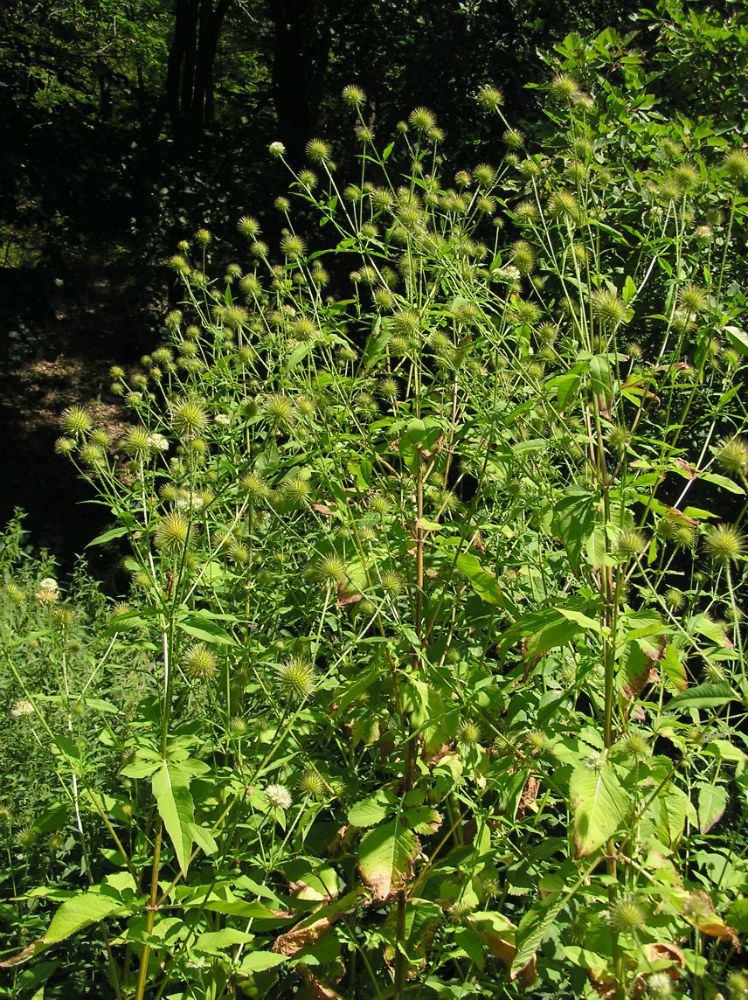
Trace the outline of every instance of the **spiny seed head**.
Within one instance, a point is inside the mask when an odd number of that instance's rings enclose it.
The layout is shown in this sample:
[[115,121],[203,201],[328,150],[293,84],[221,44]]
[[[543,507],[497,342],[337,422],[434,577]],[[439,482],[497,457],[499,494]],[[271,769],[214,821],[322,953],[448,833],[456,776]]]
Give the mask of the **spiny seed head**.
[[77,406],[73,406],[64,410],[61,416],[61,423],[65,432],[76,436],[80,436],[88,433],[92,427],[92,423],[91,418],[84,408]]
[[264,407],[264,411],[268,419],[273,423],[279,425],[287,425],[292,422],[294,413],[291,400],[287,396],[277,393],[268,396],[265,401]]
[[665,592],[663,596],[665,602],[668,607],[674,610],[680,610],[685,604],[686,598],[682,591],[674,587],[670,587]]
[[577,198],[572,192],[567,189],[560,189],[552,194],[549,199],[546,206],[548,215],[552,218],[557,219],[564,219],[572,221],[577,221],[579,217],[579,206]]
[[485,215],[494,215],[498,208],[496,200],[489,196],[484,195],[477,198],[475,205],[476,208],[479,213]]
[[265,789],[265,795],[270,805],[279,809],[286,810],[290,808],[292,804],[292,797],[290,792],[286,786],[279,784],[270,784]]
[[748,152],[744,149],[736,149],[727,155],[724,161],[723,166],[726,173],[729,178],[740,184],[748,183]]
[[212,235],[207,229],[201,228],[195,234],[195,241],[202,245],[207,245],[212,239]]
[[748,440],[742,437],[736,436],[731,439],[725,440],[719,444],[715,459],[718,466],[727,473],[735,475],[748,475]]
[[513,213],[518,224],[522,225],[527,224],[533,224],[539,220],[539,214],[537,206],[534,202],[527,200],[523,200],[514,207]]
[[309,343],[318,339],[320,335],[320,330],[316,323],[310,318],[305,316],[300,316],[291,323],[289,327],[289,331],[292,336],[299,341],[305,343]]
[[633,895],[625,895],[612,905],[609,912],[610,924],[613,931],[619,934],[641,931],[645,927],[646,915],[642,906]]
[[298,176],[298,179],[301,186],[308,191],[314,190],[318,183],[318,176],[310,169],[301,170]]
[[146,456],[150,448],[150,436],[147,428],[140,426],[130,428],[123,442],[123,447],[126,453],[133,457],[142,457]]
[[237,305],[225,306],[221,311],[220,318],[223,324],[230,329],[239,329],[247,325],[249,318],[248,312],[244,307]]
[[307,795],[313,798],[319,798],[324,796],[326,790],[324,781],[321,775],[315,769],[309,768],[302,772],[298,782],[298,790],[303,795]]
[[55,452],[60,455],[67,456],[71,455],[76,449],[77,445],[74,439],[69,437],[60,437],[55,442]]
[[314,163],[321,164],[328,162],[331,157],[331,151],[329,145],[326,141],[317,138],[309,141],[306,146],[306,153],[308,158]]
[[483,188],[491,188],[495,182],[496,178],[496,172],[493,167],[488,164],[479,164],[473,169],[473,174],[476,184]]
[[339,556],[332,554],[320,558],[315,564],[313,570],[315,578],[325,585],[336,586],[346,580],[347,572],[345,563]]
[[251,240],[256,239],[260,234],[262,230],[259,222],[254,216],[245,215],[240,218],[237,224],[237,228],[240,234]]
[[242,737],[248,730],[248,725],[245,719],[240,716],[233,716],[229,722],[229,730],[232,735],[236,737]]
[[680,288],[678,295],[678,302],[681,309],[690,314],[698,314],[704,311],[707,307],[707,297],[705,291],[696,285],[688,283]]
[[3,588],[5,595],[11,604],[19,604],[23,602],[25,598],[24,590],[13,581],[8,581]]
[[269,144],[268,150],[273,157],[279,158],[285,155],[286,150],[284,144],[278,141],[275,141]]
[[577,96],[579,92],[579,87],[576,81],[569,74],[561,73],[554,77],[549,86],[549,93],[552,99],[558,103],[567,104],[572,102]]
[[467,749],[479,743],[481,738],[481,730],[479,724],[472,719],[468,718],[460,721],[456,731],[456,740],[459,747]]
[[748,995],[748,977],[743,972],[735,971],[728,975],[727,980],[727,986],[729,994],[729,1000],[745,1000]]
[[519,271],[521,275],[527,276],[534,270],[535,264],[535,254],[530,244],[523,240],[519,240],[513,246],[511,252],[511,260],[513,264]]
[[415,337],[419,334],[421,327],[421,321],[419,313],[415,310],[410,308],[403,308],[393,315],[393,328],[396,334],[406,337]]
[[607,440],[609,445],[613,450],[620,451],[624,450],[630,441],[631,435],[630,429],[623,425],[615,425],[607,432]]
[[184,654],[184,662],[187,672],[192,676],[196,678],[205,678],[213,676],[216,672],[217,668],[217,659],[214,653],[203,643],[196,643],[189,647]]
[[608,289],[602,289],[592,293],[590,301],[593,315],[597,317],[605,329],[612,330],[621,324],[626,318],[626,306],[617,293]]
[[316,402],[311,396],[302,395],[297,398],[296,403],[297,411],[302,418],[308,418],[314,415],[316,411]]
[[649,744],[645,737],[636,732],[631,732],[622,743],[622,748],[626,754],[637,758],[646,756],[649,752]]
[[366,99],[365,93],[360,87],[351,84],[346,86],[343,90],[342,97],[345,103],[354,108],[359,108],[365,103]]
[[673,544],[678,548],[686,549],[687,548],[692,548],[695,542],[695,535],[693,529],[687,525],[680,524],[676,528],[672,537]]
[[706,529],[704,536],[704,544],[710,558],[718,565],[725,566],[740,559],[746,554],[746,542],[745,537],[736,526],[726,524],[714,525]]
[[268,498],[270,494],[270,488],[260,475],[251,470],[243,475],[240,481],[240,486],[250,501],[255,502],[264,500]]
[[178,555],[194,543],[195,528],[185,516],[179,512],[175,511],[167,514],[157,526],[155,536],[156,547],[169,555]]
[[624,529],[619,535],[617,543],[617,551],[619,556],[625,559],[635,558],[641,555],[647,549],[647,539],[643,532],[634,528],[629,529]]
[[298,260],[306,254],[306,245],[304,240],[296,234],[286,233],[281,240],[280,246],[283,254],[291,260]]
[[297,509],[306,505],[311,491],[309,480],[296,476],[283,482],[280,491],[280,498],[283,504],[290,509]]
[[524,145],[525,136],[519,129],[511,128],[504,132],[502,138],[507,148],[515,152],[521,149]]
[[178,434],[188,436],[200,433],[208,426],[208,415],[202,403],[193,399],[178,399],[171,405],[171,418],[174,428]]
[[167,266],[177,273],[185,276],[189,274],[191,269],[185,258],[181,255],[172,255],[166,262]]
[[381,584],[385,593],[393,597],[398,595],[403,591],[404,583],[402,577],[396,571],[384,571],[381,575]]
[[311,663],[299,657],[292,657],[276,669],[276,675],[278,684],[284,697],[291,701],[299,701],[307,699],[314,691],[316,684],[316,676],[315,671]]
[[409,123],[417,132],[424,133],[430,132],[436,126],[436,117],[430,110],[424,107],[418,107],[412,111],[409,117]]
[[503,96],[500,90],[493,86],[489,85],[484,85],[478,93],[477,100],[479,106],[488,111],[496,112],[503,103]]

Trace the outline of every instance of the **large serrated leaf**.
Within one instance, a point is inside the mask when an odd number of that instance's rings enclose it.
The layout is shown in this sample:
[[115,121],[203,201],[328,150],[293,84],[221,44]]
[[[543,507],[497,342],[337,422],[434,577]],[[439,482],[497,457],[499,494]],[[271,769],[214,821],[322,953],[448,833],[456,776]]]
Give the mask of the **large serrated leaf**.
[[363,881],[374,896],[375,901],[382,902],[386,901],[406,883],[412,874],[414,861],[420,848],[419,841],[413,833],[396,820],[369,831],[362,840],[359,849],[359,868]]
[[152,777],[152,789],[161,818],[174,847],[175,853],[182,872],[186,875],[193,841],[194,806],[189,786],[191,775],[189,770],[167,761],[162,761],[161,765]]
[[42,939],[44,944],[53,944],[67,939],[85,927],[111,916],[119,915],[129,912],[119,899],[93,891],[88,891],[62,903],[54,915],[50,924]]
[[676,710],[712,708],[727,704],[736,698],[735,693],[727,680],[722,682],[702,684],[684,691],[671,699],[664,707],[664,712],[671,712]]
[[570,793],[574,811],[574,837],[578,855],[585,856],[600,848],[616,831],[628,812],[629,799],[612,768],[608,766],[596,767],[586,763],[574,769],[570,782]]

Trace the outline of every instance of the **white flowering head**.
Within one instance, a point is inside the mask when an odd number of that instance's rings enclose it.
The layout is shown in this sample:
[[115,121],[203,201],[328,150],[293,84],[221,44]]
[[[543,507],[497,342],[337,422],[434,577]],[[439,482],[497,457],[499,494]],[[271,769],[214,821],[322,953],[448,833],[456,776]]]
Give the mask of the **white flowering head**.
[[34,713],[35,709],[32,703],[24,699],[20,699],[15,702],[11,709],[11,716],[17,719],[26,717]]
[[286,786],[279,784],[271,784],[265,788],[265,795],[271,806],[285,810],[289,809],[292,803],[292,797],[290,792]]
[[50,577],[46,577],[41,580],[38,588],[35,593],[35,597],[38,602],[42,604],[51,604],[56,602],[59,598],[59,594],[58,585],[55,579]]

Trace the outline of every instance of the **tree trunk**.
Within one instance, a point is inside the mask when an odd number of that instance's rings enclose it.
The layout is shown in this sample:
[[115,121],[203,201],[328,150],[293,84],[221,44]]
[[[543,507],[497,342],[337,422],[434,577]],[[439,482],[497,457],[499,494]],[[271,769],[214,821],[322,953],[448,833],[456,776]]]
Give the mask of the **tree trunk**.
[[272,86],[280,136],[286,147],[291,162],[298,166],[303,159],[305,144],[314,135],[331,40],[329,32],[319,32],[314,19],[316,0],[270,0],[270,12],[275,25],[275,41]]

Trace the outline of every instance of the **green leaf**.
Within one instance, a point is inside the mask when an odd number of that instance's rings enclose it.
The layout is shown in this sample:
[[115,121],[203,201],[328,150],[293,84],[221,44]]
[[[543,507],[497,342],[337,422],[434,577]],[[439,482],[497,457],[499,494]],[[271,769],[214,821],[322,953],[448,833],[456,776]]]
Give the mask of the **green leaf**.
[[607,357],[603,355],[592,357],[589,363],[589,370],[591,378],[592,391],[597,401],[600,410],[606,417],[610,417],[613,401],[612,378],[610,363]]
[[477,557],[471,553],[461,553],[457,558],[456,565],[468,578],[476,594],[487,603],[505,608],[504,596],[497,579],[491,572],[482,567]]
[[355,826],[363,828],[377,825],[394,811],[399,801],[398,795],[387,789],[381,789],[373,795],[366,798],[353,805],[349,810],[347,815],[349,823]]
[[551,929],[559,913],[570,900],[568,894],[559,892],[535,904],[530,910],[525,913],[520,921],[516,934],[516,951],[511,966],[513,978],[532,960]]
[[120,525],[119,527],[113,528],[97,536],[85,546],[87,548],[103,544],[127,534],[130,529]]
[[419,842],[414,834],[397,821],[393,821],[368,832],[362,840],[359,849],[359,869],[364,882],[373,895],[375,901],[380,903],[389,900],[411,876],[414,862],[419,850]]
[[741,495],[745,494],[745,489],[727,477],[719,474],[703,472],[699,474],[699,478],[710,483],[721,487],[734,494]]
[[206,615],[201,613],[196,613],[176,621],[176,626],[189,635],[205,642],[229,645],[237,645],[236,641],[218,624]]
[[708,833],[715,824],[720,820],[724,813],[728,802],[728,792],[724,785],[700,784],[698,795],[698,809],[699,829],[702,834]]
[[725,334],[732,348],[744,355],[748,357],[748,333],[737,327],[729,325],[725,327]]
[[239,970],[244,973],[261,972],[287,961],[287,956],[280,954],[276,954],[266,951],[258,951],[249,953],[242,958],[239,966]]
[[613,836],[628,812],[629,802],[628,797],[612,768],[608,766],[596,767],[586,763],[572,771],[570,792],[574,813],[574,835],[578,856],[588,855],[602,846],[609,838]]
[[189,858],[193,841],[192,830],[194,818],[194,805],[189,789],[190,773],[178,765],[163,761],[152,777],[152,787],[159,813],[174,847],[178,862],[183,873],[187,873]]
[[595,498],[590,492],[571,489],[555,505],[551,522],[551,531],[560,538],[566,549],[572,569],[575,574],[579,574],[581,557],[586,540],[594,530],[596,519],[596,507]]
[[110,916],[120,915],[129,912],[120,900],[96,891],[89,891],[62,903],[56,912],[42,939],[44,944],[52,944],[65,940],[92,923],[96,923]]
[[205,932],[199,935],[193,947],[197,951],[220,955],[220,950],[237,945],[245,944],[255,939],[254,934],[229,927],[226,927],[220,930],[212,932]]
[[673,697],[664,707],[664,712],[680,711],[684,709],[696,709],[716,707],[727,704],[736,698],[735,693],[727,680],[722,682],[702,684],[687,690]]

